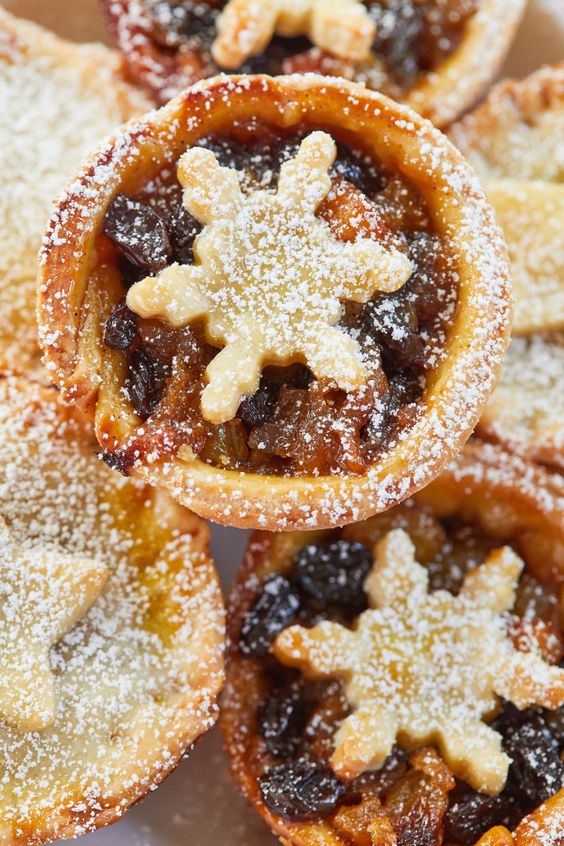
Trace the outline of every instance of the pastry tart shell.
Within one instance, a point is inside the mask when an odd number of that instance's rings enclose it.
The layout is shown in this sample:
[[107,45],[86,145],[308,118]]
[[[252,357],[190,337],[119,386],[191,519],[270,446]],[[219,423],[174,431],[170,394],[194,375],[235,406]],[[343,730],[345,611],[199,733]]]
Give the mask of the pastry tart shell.
[[[415,502],[427,506],[441,519],[455,517],[478,526],[500,543],[511,542],[536,578],[547,584],[562,583],[564,578],[564,487],[541,468],[527,463],[493,445],[473,440],[439,478],[414,496]],[[256,711],[264,696],[259,679],[259,669],[263,659],[244,657],[237,646],[241,624],[256,598],[258,586],[272,574],[289,572],[296,552],[305,545],[322,541],[327,532],[278,533],[257,532],[252,535],[243,566],[234,584],[228,606],[227,680],[222,696],[221,724],[233,779],[242,793],[286,846],[346,846],[350,840],[327,820],[318,822],[290,822],[270,812],[263,801],[257,781],[264,771],[264,747],[257,739]],[[475,846],[545,846],[558,843],[562,828],[564,816],[564,790],[559,791],[521,821],[513,833],[503,826],[494,827],[482,836]],[[347,528],[346,538],[370,542],[372,523],[368,521]],[[388,823],[381,830],[382,843],[393,843]]]
[[105,450],[115,449],[139,423],[118,391],[109,401],[107,386],[116,376],[101,339],[101,327],[91,307],[85,320],[85,302],[95,303],[105,295],[96,279],[94,245],[110,201],[120,192],[131,193],[201,137],[257,116],[276,127],[337,128],[363,141],[361,146],[410,180],[427,203],[433,225],[454,258],[459,281],[458,304],[441,361],[429,375],[420,416],[409,432],[363,475],[280,477],[248,474],[219,469],[188,456],[134,465],[132,473],[170,492],[173,497],[202,516],[233,526],[282,530],[329,527],[359,520],[397,503],[435,478],[468,438],[495,383],[508,338],[511,310],[506,247],[481,188],[463,158],[431,124],[380,94],[340,80],[309,75],[285,77],[220,77],[195,85],[160,110],[128,125],[95,155],[57,203],[46,234],[40,264],[38,306],[40,333],[47,369],[67,400],[95,411],[98,438]]
[[564,132],[564,63],[544,67],[522,80],[507,80],[496,86],[482,104],[450,129],[449,136],[475,167],[506,231],[511,261],[514,267],[516,310],[515,339],[509,350],[497,387],[486,408],[477,428],[479,435],[497,442],[525,457],[560,469],[564,468],[564,436],[562,395],[564,271],[562,260],[562,210],[564,202],[564,161],[562,155],[562,139]]
[[[16,498],[2,507],[2,519],[24,528],[26,538],[45,537],[51,542],[55,525],[42,525],[54,499],[60,522],[55,523],[62,552],[78,554],[69,540],[68,524],[81,527],[84,542],[111,568],[106,588],[112,580],[112,571],[124,566],[122,541],[125,536],[128,550],[142,547],[141,563],[138,552],[128,553],[141,573],[158,572],[148,583],[148,603],[140,627],[161,638],[165,652],[174,653],[181,673],[188,673],[190,686],[164,682],[142,699],[128,687],[127,713],[118,725],[112,724],[113,704],[110,698],[100,717],[89,717],[90,708],[97,715],[100,706],[95,695],[88,702],[80,731],[65,724],[65,709],[61,706],[44,742],[42,732],[17,733],[17,746],[27,742],[26,755],[38,757],[35,769],[24,760],[17,776],[22,805],[9,788],[6,810],[0,801],[0,843],[6,846],[22,846],[75,837],[113,823],[168,776],[191,745],[215,723],[218,712],[216,699],[223,682],[224,615],[222,594],[209,547],[209,529],[204,522],[160,492],[133,481],[121,480],[99,462],[90,423],[62,402],[58,391],[15,377],[0,379],[2,440],[7,426],[16,446],[3,442],[1,456],[26,453],[23,460],[37,463],[31,472],[35,487],[30,493],[28,476],[22,483],[19,468],[0,466],[1,485],[9,484]],[[106,611],[98,613],[99,636],[92,632],[91,643],[102,642],[97,648],[110,650],[103,678],[98,678],[98,687],[109,697],[116,683],[128,685],[126,679],[111,680],[122,665],[118,639],[104,630]],[[82,504],[82,480],[63,475],[77,462],[81,471],[89,464],[91,472],[84,481],[86,505]],[[44,754],[52,742],[65,748],[63,761],[50,761],[46,773]],[[63,671],[59,663],[58,699],[73,703],[73,680],[63,689]],[[48,444],[39,444],[35,438],[44,425],[53,432]],[[90,731],[96,739],[94,759],[88,757]],[[10,743],[5,723],[0,721],[1,743]],[[93,667],[92,648],[82,659],[85,668]],[[112,589],[119,596],[132,596],[121,583]],[[64,470],[51,459],[52,455],[63,455]],[[111,619],[110,629],[121,626],[118,612]],[[177,626],[182,633],[180,642],[171,637]],[[9,773],[7,755],[4,766],[4,786]],[[19,495],[25,498],[26,509],[17,504]],[[107,515],[111,513],[113,530],[108,530]],[[189,578],[179,579],[179,569],[189,574]],[[99,735],[97,719],[106,721]],[[55,493],[48,493],[57,478]],[[163,611],[170,615],[163,625]]]
[[118,125],[146,110],[150,105],[144,94],[126,82],[123,61],[117,52],[100,45],[77,45],[64,40],[28,21],[19,19],[0,8],[0,84],[2,89],[3,133],[1,167],[0,227],[2,231],[2,255],[0,259],[0,301],[3,317],[0,333],[0,367],[11,372],[33,373],[35,378],[46,379],[41,367],[35,319],[35,301],[37,254],[54,195],[60,191],[88,152]]
[[407,93],[406,102],[422,115],[440,127],[448,126],[476,102],[484,93],[499,71],[524,13],[526,3],[521,0],[485,0],[469,22],[461,43],[451,56],[433,72],[424,76],[423,80]]
[[562,158],[557,152],[564,126],[564,63],[544,67],[522,80],[505,80],[493,88],[483,103],[451,127],[448,135],[474,166],[483,180],[504,178],[541,180],[549,182],[562,182],[564,178]]
[[[405,102],[440,127],[448,125],[477,101],[497,74],[505,57],[524,12],[525,0],[482,0],[480,7],[468,22],[460,43],[449,57],[432,72],[420,74],[419,82],[405,92]],[[124,55],[133,79],[151,92],[158,103],[164,103],[172,96],[205,76],[205,67],[197,52],[188,47],[172,50],[159,46],[151,36],[152,21],[148,12],[138,0],[101,0],[113,39]],[[353,63],[349,70],[352,80],[355,72]]]

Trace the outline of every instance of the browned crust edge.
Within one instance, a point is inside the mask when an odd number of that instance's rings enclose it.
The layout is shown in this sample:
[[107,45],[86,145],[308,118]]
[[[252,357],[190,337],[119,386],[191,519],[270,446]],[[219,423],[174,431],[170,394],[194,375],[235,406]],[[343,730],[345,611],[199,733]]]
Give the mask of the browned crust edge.
[[[460,45],[433,73],[423,74],[421,80],[406,94],[405,101],[422,115],[440,127],[447,125],[473,105],[499,71],[524,13],[527,0],[482,0],[481,6],[468,23]],[[203,78],[203,70],[197,56],[187,50],[171,54],[157,46],[151,36],[151,22],[136,0],[101,0],[110,34],[124,56],[131,78],[150,92],[160,105],[183,88]]]
[[[528,463],[490,444],[472,441],[442,475],[414,498],[434,507],[444,516],[463,511],[469,519],[475,519],[481,511],[485,528],[498,525],[500,540],[516,531],[516,522],[506,521],[513,506],[519,525],[520,553],[535,554],[535,566],[541,579],[564,581],[564,484],[541,468]],[[253,661],[242,658],[236,645],[242,619],[252,604],[258,584],[268,574],[285,570],[290,564],[293,554],[308,539],[323,536],[323,533],[290,533],[283,535],[260,531],[252,534],[243,564],[232,589],[228,604],[228,645],[225,686],[221,702],[221,725],[232,778],[240,791],[283,843],[289,846],[346,846],[345,841],[325,823],[290,823],[269,812],[262,801],[256,778],[246,756],[246,740],[250,730],[248,724],[242,725],[238,712],[244,707],[240,693],[254,673]],[[560,846],[559,836],[564,835],[564,788],[520,822],[512,835],[505,827],[497,827],[484,834],[476,846]],[[546,552],[550,546],[551,560],[546,567]],[[500,505],[510,507],[500,511]]]
[[480,153],[482,142],[505,127],[511,128],[518,123],[532,124],[539,115],[554,108],[564,106],[564,62],[558,64],[545,66],[521,80],[507,79],[497,84],[479,106],[460,120],[449,129],[448,136],[464,155],[469,156],[473,153]]
[[[130,807],[140,801],[170,775],[180,762],[187,749],[212,727],[219,715],[217,700],[224,681],[223,647],[224,607],[221,588],[209,547],[210,527],[198,517],[159,492],[149,490],[146,495],[153,500],[153,507],[159,511],[159,524],[170,528],[172,538],[177,531],[191,535],[195,555],[192,567],[205,571],[206,588],[210,589],[210,601],[214,609],[214,625],[203,634],[202,641],[206,643],[206,683],[184,695],[175,694],[171,700],[175,707],[172,719],[156,733],[152,726],[150,737],[134,737],[130,753],[135,755],[135,741],[142,743],[144,739],[153,750],[140,773],[131,770],[120,774],[107,792],[96,797],[101,809],[97,812],[72,810],[68,807],[71,801],[78,806],[83,797],[77,794],[72,801],[67,797],[65,805],[39,811],[22,826],[19,821],[13,823],[12,839],[5,842],[11,846],[36,846],[56,840],[76,837],[113,823],[120,819]],[[74,410],[63,405],[56,390],[16,377],[0,377],[0,387],[6,386],[32,406],[56,405],[61,418],[79,420],[84,426],[86,443],[90,438],[95,446],[89,423]]]
[[410,110],[377,93],[344,81],[310,75],[285,77],[220,77],[195,85],[160,110],[126,126],[95,155],[57,203],[45,236],[40,263],[38,309],[40,336],[48,369],[67,401],[94,407],[101,377],[94,367],[80,367],[79,327],[95,238],[109,203],[119,190],[128,190],[205,133],[257,114],[276,125],[288,127],[301,123],[340,128],[362,137],[363,144],[400,170],[416,184],[429,205],[437,230],[444,234],[456,258],[460,281],[459,304],[446,346],[444,360],[437,368],[427,391],[425,411],[405,438],[364,475],[284,478],[219,470],[197,460],[172,459],[134,468],[134,474],[161,487],[202,516],[237,527],[279,530],[333,526],[356,521],[399,502],[434,478],[467,440],[494,386],[510,333],[511,299],[506,248],[485,195],[467,163],[441,133]]
[[437,126],[444,127],[455,120],[476,102],[499,72],[525,11],[527,0],[485,0],[468,24],[467,31],[459,48],[434,73],[430,74],[410,92],[405,101]]

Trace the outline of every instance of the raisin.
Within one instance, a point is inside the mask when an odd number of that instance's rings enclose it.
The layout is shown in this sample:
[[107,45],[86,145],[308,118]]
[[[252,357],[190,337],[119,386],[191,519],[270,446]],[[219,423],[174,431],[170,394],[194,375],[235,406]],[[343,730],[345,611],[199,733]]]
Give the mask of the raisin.
[[387,68],[400,84],[408,86],[419,72],[418,54],[421,41],[424,34],[424,17],[419,5],[410,0],[388,0],[384,3],[373,3],[369,5],[369,13],[376,24],[376,36],[373,46],[374,53],[383,60]]
[[167,226],[173,252],[173,259],[181,263],[193,263],[194,260],[193,249],[194,240],[202,228],[199,222],[180,203],[173,208],[168,221]]
[[135,411],[142,419],[146,419],[154,410],[161,399],[165,381],[168,374],[167,370],[159,360],[151,356],[146,350],[136,348],[131,355],[128,373],[126,381],[126,389],[131,403]]
[[129,460],[119,453],[105,451],[100,455],[105,464],[111,469],[116,470],[125,476],[128,476],[131,468],[131,463]]
[[346,788],[329,767],[317,765],[306,760],[300,760],[290,764],[280,764],[267,771],[258,781],[264,803],[271,812],[292,821],[303,821],[323,818],[334,812],[345,795]]
[[564,747],[564,706],[554,711],[545,711],[544,716],[550,731],[556,742],[559,744],[560,748]]
[[439,284],[444,278],[445,263],[444,250],[440,237],[423,232],[416,232],[409,239],[409,246],[413,269],[412,275],[404,287],[405,293],[414,304],[419,322],[425,326],[433,326],[446,304],[445,293]]
[[125,290],[129,290],[131,286],[142,279],[146,277],[146,271],[133,264],[122,255],[118,260],[118,269],[120,273],[122,285]]
[[261,656],[267,654],[270,646],[278,634],[293,622],[299,607],[299,598],[288,579],[280,575],[275,575],[268,578],[264,583],[262,593],[243,621],[239,641],[239,649],[244,655]]
[[126,195],[118,195],[111,204],[104,219],[104,232],[128,261],[149,272],[159,271],[167,265],[171,254],[171,246],[165,222],[159,214],[149,206]]
[[239,70],[238,73],[247,74],[259,74],[278,75],[283,73],[282,65],[289,55],[300,53],[306,50],[310,47],[310,43],[307,38],[299,37],[290,39],[277,37],[275,36],[263,51],[257,55],[249,58]]
[[[369,335],[381,345],[383,364],[388,366],[387,370],[388,376],[405,366],[411,367],[423,365],[425,348],[424,342],[419,332],[419,326],[415,306],[402,290],[393,294],[381,295],[367,303],[361,315],[362,326]],[[392,367],[392,373],[388,372]]]
[[263,379],[257,391],[252,395],[244,399],[239,408],[237,415],[243,422],[250,427],[254,427],[263,425],[272,417],[279,391],[279,386],[270,381]]
[[464,793],[456,797],[447,812],[445,832],[447,842],[452,842],[460,846],[473,846],[486,831],[495,825],[504,825],[512,827],[518,820],[519,813],[510,797],[505,795],[495,796],[487,796],[472,791]]
[[299,745],[307,720],[307,710],[301,686],[296,683],[284,689],[273,691],[259,714],[261,735],[270,754],[276,757],[289,758],[294,756]]
[[153,34],[156,40],[166,47],[178,47],[191,36],[211,42],[215,34],[215,24],[218,13],[218,9],[206,2],[169,2],[169,0],[158,0],[150,5],[150,13],[157,26]]
[[539,713],[532,713],[525,723],[511,732],[504,742],[504,749],[512,759],[509,771],[509,780],[529,807],[535,807],[560,790],[564,785],[564,763],[560,760],[558,744],[543,716]]
[[304,592],[324,605],[337,605],[340,610],[353,615],[360,612],[365,606],[366,601],[363,589],[363,583],[373,564],[373,557],[371,551],[361,543],[340,539],[330,544],[309,545],[300,549],[295,558],[296,576],[299,585]]
[[284,376],[283,381],[286,385],[300,389],[306,389],[314,382],[315,378],[307,366],[300,364],[295,364],[282,369]]
[[368,157],[339,143],[338,147],[337,158],[331,172],[332,177],[338,176],[346,180],[362,191],[366,196],[370,197],[382,190],[386,183],[386,179],[382,170]]
[[115,306],[106,322],[104,332],[104,343],[108,346],[112,348],[124,350],[129,348],[133,343],[137,335],[137,319],[135,314],[129,309],[124,300]]

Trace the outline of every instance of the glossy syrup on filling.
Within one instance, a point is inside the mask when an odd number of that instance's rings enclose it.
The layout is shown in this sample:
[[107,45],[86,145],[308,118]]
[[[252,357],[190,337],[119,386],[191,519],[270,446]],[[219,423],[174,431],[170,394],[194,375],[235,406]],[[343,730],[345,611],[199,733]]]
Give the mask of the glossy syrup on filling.
[[[203,419],[199,408],[206,367],[217,351],[206,341],[205,326],[194,323],[180,330],[161,320],[140,318],[127,309],[124,299],[117,303],[105,325],[104,342],[126,358],[125,391],[133,409],[143,423],[142,432],[118,453],[107,456],[109,462],[126,471],[134,459],[152,452],[176,454],[181,447],[216,467],[285,475],[364,472],[417,417],[429,372],[442,355],[448,323],[456,307],[456,287],[447,249],[433,230],[423,201],[399,175],[390,173],[358,151],[341,143],[332,173],[332,190],[318,210],[336,237],[348,240],[366,232],[405,251],[412,263],[413,275],[395,294],[378,295],[365,305],[346,303],[340,325],[357,338],[370,370],[370,379],[361,389],[348,393],[317,380],[304,364],[265,368],[257,392],[243,400],[234,419],[216,426]],[[118,195],[110,207],[104,221],[104,233],[113,245],[125,295],[132,283],[175,262],[193,262],[192,245],[202,226],[182,207],[182,192],[173,170],[166,170],[133,197]],[[304,132],[282,137],[265,126],[255,123],[234,128],[229,136],[203,138],[201,144],[214,152],[222,165],[237,169],[244,191],[275,188],[281,163],[294,155]]]
[[[340,682],[305,681],[299,673],[280,665],[268,650],[282,629],[296,622],[308,626],[327,619],[350,625],[366,607],[363,592],[358,589],[373,564],[370,544],[394,524],[407,529],[417,548],[418,560],[429,568],[432,590],[445,589],[457,594],[465,574],[480,564],[498,544],[478,527],[455,519],[439,521],[429,510],[409,502],[382,520],[374,518],[367,532],[359,523],[300,549],[285,572],[267,577],[257,590],[240,624],[238,643],[232,648],[250,662],[250,674],[238,664],[235,670],[243,687],[242,707],[252,711],[238,716],[251,726],[244,742],[245,762],[257,778],[262,801],[271,812],[293,822],[322,819],[347,844],[369,843],[374,824],[391,825],[400,846],[429,846],[441,841],[456,846],[473,846],[486,831],[496,825],[516,826],[522,818],[564,786],[564,707],[554,712],[532,707],[523,711],[503,702],[492,725],[502,736],[503,748],[512,759],[506,787],[498,797],[481,794],[462,781],[455,780],[439,757],[419,752],[410,754],[397,746],[378,772],[366,772],[350,784],[340,781],[329,767],[335,731],[350,711]],[[556,664],[562,662],[564,628],[557,590],[539,582],[526,569],[521,578],[510,624],[511,636],[516,643],[534,633],[546,661]]]
[[[313,47],[307,39],[274,37],[261,54],[246,61],[237,73],[266,73],[272,75],[297,72],[316,72],[355,78],[391,96],[399,97],[413,86],[420,75],[434,70],[454,52],[462,39],[468,22],[480,6],[478,0],[387,0],[387,2],[366,2],[368,12],[377,27],[370,60],[352,65]],[[222,71],[214,63],[209,50],[216,35],[216,21],[225,3],[160,0],[153,2],[147,1],[147,9],[151,22],[152,37],[162,50],[169,53],[180,48],[196,52],[201,66],[201,76],[210,76]]]

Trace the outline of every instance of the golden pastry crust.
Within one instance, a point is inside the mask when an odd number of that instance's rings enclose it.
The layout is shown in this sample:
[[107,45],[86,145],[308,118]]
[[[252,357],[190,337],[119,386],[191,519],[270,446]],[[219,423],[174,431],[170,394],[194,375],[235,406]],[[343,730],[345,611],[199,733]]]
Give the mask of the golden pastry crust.
[[40,731],[29,733],[0,721],[0,754],[4,765],[0,792],[0,842],[20,846],[76,836],[115,821],[170,773],[190,744],[213,725],[217,716],[216,698],[223,680],[223,601],[208,546],[209,530],[201,520],[163,495],[137,482],[120,479],[100,462],[90,428],[76,412],[63,405],[56,391],[11,376],[0,381],[0,489],[2,493],[2,516],[18,544],[44,548],[55,556],[87,556],[106,566],[107,581],[91,609],[51,651],[57,709],[54,719]]
[[[408,95],[406,102],[424,116],[440,127],[448,126],[482,96],[500,69],[524,12],[526,3],[503,0],[485,0],[469,22],[461,45],[435,72],[427,75]],[[497,46],[491,51],[492,43]]]
[[483,180],[510,178],[525,180],[535,179],[550,182],[564,182],[564,156],[562,139],[564,135],[564,63],[557,65],[544,67],[523,80],[506,80],[497,85],[476,109],[450,128],[449,137],[471,162]]
[[546,331],[564,328],[564,236],[562,232],[562,221],[564,217],[564,185],[540,180],[522,180],[505,178],[485,183],[487,193],[496,213],[497,219],[503,230],[508,244],[515,301],[515,312],[512,330],[513,335],[526,336],[538,331]]
[[436,129],[410,111],[377,94],[350,83],[312,76],[275,78],[220,78],[198,84],[164,108],[123,129],[82,172],[55,209],[46,234],[41,259],[38,310],[41,340],[49,373],[61,389],[66,400],[95,410],[98,439],[106,451],[115,450],[140,425],[122,391],[123,369],[115,350],[103,347],[102,326],[113,305],[123,296],[118,282],[100,279],[93,247],[109,203],[119,191],[131,192],[158,172],[164,161],[174,161],[191,144],[211,131],[222,131],[236,121],[258,116],[274,126],[330,129],[337,124],[353,138],[362,137],[363,147],[409,178],[428,205],[433,227],[446,241],[459,280],[457,309],[446,340],[444,357],[429,375],[421,413],[409,432],[363,475],[279,477],[218,469],[183,452],[182,457],[136,462],[130,472],[170,492],[172,496],[201,515],[229,525],[277,530],[333,526],[357,520],[397,503],[437,475],[469,435],[494,384],[507,341],[511,309],[505,247],[480,187],[464,162]]
[[497,386],[477,426],[480,436],[500,443],[526,458],[564,470],[564,332],[551,332],[546,334],[535,333],[527,337],[514,337],[507,353]]
[[509,349],[498,385],[476,429],[481,436],[496,440],[530,459],[564,468],[564,407],[563,403],[564,339],[562,328],[564,305],[564,241],[561,222],[564,202],[564,64],[543,68],[522,81],[505,81],[495,87],[483,104],[450,129],[449,136],[477,169],[506,235],[515,283],[516,312],[513,333],[515,337]]
[[[471,106],[485,90],[500,68],[524,12],[525,0],[481,0],[478,10],[471,15],[460,42],[449,57],[432,72],[420,73],[415,84],[405,92],[404,101],[439,126],[446,126]],[[102,0],[113,38],[125,56],[132,78],[152,92],[159,103],[163,103],[188,85],[224,69],[214,64],[211,55],[206,58],[188,44],[160,46],[153,36],[154,26],[144,0]],[[368,79],[373,62],[356,64],[324,54],[310,59],[306,53],[304,59],[307,69],[351,79]],[[382,70],[372,71],[376,79],[387,76]],[[230,42],[237,40],[230,32]],[[248,17],[241,12],[242,20]]]
[[0,303],[3,317],[0,329],[0,368],[20,372],[31,369],[39,371],[39,352],[35,322],[35,289],[37,269],[37,253],[52,201],[95,145],[119,124],[146,110],[148,105],[144,97],[125,82],[122,61],[117,54],[100,45],[76,45],[63,40],[34,24],[16,18],[0,8],[0,98],[3,112],[0,147],[0,229],[2,244],[0,259]]
[[[270,812],[262,798],[257,780],[272,760],[258,734],[256,714],[268,694],[260,671],[265,659],[243,656],[238,647],[242,621],[256,600],[258,586],[269,576],[277,573],[286,574],[291,570],[295,553],[303,547],[335,536],[322,531],[279,535],[259,531],[252,536],[244,564],[233,587],[228,608],[228,634],[227,679],[222,698],[221,723],[233,778],[239,789],[282,841],[293,846],[346,846],[352,836],[371,836],[379,843],[394,846],[396,839],[389,820],[378,801],[366,818],[357,813],[348,818],[342,809],[322,822],[290,822]],[[491,537],[495,545],[509,543],[525,561],[528,570],[544,584],[561,584],[564,580],[564,489],[561,483],[542,469],[487,443],[472,440],[439,478],[414,496],[413,503],[430,509],[432,516],[447,520],[453,518],[477,527]],[[544,846],[559,843],[563,824],[564,794],[562,790],[520,822],[511,834],[503,825],[492,829],[479,840],[479,846]],[[377,542],[392,529],[400,527],[408,531],[423,556],[435,548],[435,540],[424,513],[417,518],[409,515],[409,502],[398,507],[361,523],[346,526],[341,537],[368,545]],[[412,766],[417,770],[421,762],[411,759]],[[330,754],[330,747],[316,747]],[[322,714],[317,726],[323,726]]]

